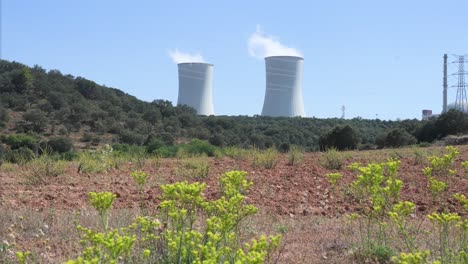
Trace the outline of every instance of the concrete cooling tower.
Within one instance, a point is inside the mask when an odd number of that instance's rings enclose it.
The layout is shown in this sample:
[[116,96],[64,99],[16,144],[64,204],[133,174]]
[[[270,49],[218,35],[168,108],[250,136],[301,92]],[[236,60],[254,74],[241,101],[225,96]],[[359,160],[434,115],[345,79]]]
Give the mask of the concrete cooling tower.
[[293,117],[300,116],[304,118],[305,114],[302,93],[302,80],[303,58],[294,56],[273,56],[265,58],[266,68],[266,89],[263,108],[262,112],[262,116],[268,116],[277,117],[281,116],[288,117]]
[[203,63],[178,63],[179,86],[178,99],[177,105],[187,105],[195,109],[199,115],[214,115],[212,95],[213,64]]

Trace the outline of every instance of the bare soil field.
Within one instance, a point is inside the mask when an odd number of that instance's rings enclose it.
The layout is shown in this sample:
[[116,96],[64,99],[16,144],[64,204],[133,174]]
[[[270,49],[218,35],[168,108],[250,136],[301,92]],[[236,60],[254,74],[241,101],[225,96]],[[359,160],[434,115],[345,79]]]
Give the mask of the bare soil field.
[[[219,197],[218,178],[222,173],[232,170],[242,170],[248,172],[248,179],[254,183],[252,190],[247,194],[248,202],[260,208],[260,212],[243,223],[246,238],[263,233],[271,234],[283,233],[283,243],[277,263],[360,263],[352,254],[353,235],[346,226],[346,215],[359,209],[357,202],[346,194],[346,186],[357,177],[346,166],[355,162],[366,164],[372,162],[383,162],[390,158],[400,158],[401,164],[398,175],[404,183],[401,194],[401,200],[407,200],[416,204],[415,219],[423,218],[430,213],[443,210],[465,214],[452,197],[453,193],[468,195],[468,179],[460,162],[468,159],[468,146],[459,146],[460,154],[455,163],[456,174],[448,178],[448,188],[434,204],[428,188],[428,179],[422,173],[428,155],[440,155],[445,150],[441,147],[342,152],[344,166],[339,171],[344,176],[334,191],[324,175],[333,171],[323,167],[323,153],[306,153],[302,164],[289,166],[286,154],[281,155],[277,165],[272,169],[254,167],[250,159],[209,158],[210,169],[207,177],[199,180],[207,184],[204,195],[209,199]],[[111,225],[117,227],[130,223],[133,217],[139,213],[140,195],[130,174],[137,166],[129,162],[119,168],[102,173],[78,173],[77,163],[69,162],[64,173],[45,185],[31,185],[23,180],[21,167],[14,167],[0,171],[0,241],[14,243],[17,250],[29,250],[33,252],[37,261],[55,263],[74,257],[80,249],[74,225],[75,219],[84,225],[92,226],[97,216],[87,202],[87,194],[91,191],[109,191],[118,195],[113,207]],[[156,166],[150,162],[144,163],[138,168],[152,175],[145,191],[145,203],[152,212],[156,212],[161,191],[158,185],[180,181],[191,181],[197,180],[179,175],[177,171],[181,161],[177,159],[162,159],[161,166]]]

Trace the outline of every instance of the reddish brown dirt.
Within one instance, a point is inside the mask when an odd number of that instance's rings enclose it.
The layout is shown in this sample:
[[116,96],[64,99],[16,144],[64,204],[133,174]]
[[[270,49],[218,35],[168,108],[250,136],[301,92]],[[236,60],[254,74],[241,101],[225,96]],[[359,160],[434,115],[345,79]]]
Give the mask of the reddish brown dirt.
[[[345,166],[355,162],[382,162],[391,157],[400,157],[401,163],[399,174],[404,183],[401,195],[401,200],[408,200],[417,204],[417,212],[420,217],[441,208],[463,214],[464,210],[452,199],[452,194],[458,192],[468,196],[468,178],[461,165],[462,161],[468,160],[468,146],[459,146],[460,154],[453,167],[457,170],[456,175],[449,177],[448,190],[439,197],[437,203],[432,205],[432,198],[427,186],[427,180],[421,171],[425,166],[416,160],[415,150],[440,155],[444,148],[386,150],[380,151],[344,152],[345,162],[340,172],[345,176],[334,192],[324,175],[333,171],[322,167],[323,153],[309,153],[305,155],[304,163],[298,166],[287,165],[287,155],[282,155],[275,169],[254,168],[249,160],[238,161],[227,157],[219,159],[210,158],[211,167],[208,177],[200,181],[206,182],[205,196],[211,200],[219,196],[218,178],[222,173],[236,169],[245,170],[254,185],[247,197],[249,203],[261,208],[260,214],[247,222],[245,231],[255,237],[262,233],[275,234],[283,227],[288,229],[283,238],[285,247],[279,263],[360,263],[352,257],[350,240],[344,238],[347,231],[344,225],[345,218],[339,216],[358,210],[358,203],[349,195],[345,195],[346,186],[355,179],[355,175]],[[132,179],[129,175],[135,168],[134,164],[126,164],[119,169],[97,174],[77,174],[77,164],[70,163],[64,174],[54,179],[47,185],[32,185],[26,184],[19,168],[9,172],[0,172],[0,240],[16,241],[19,250],[32,250],[43,262],[56,263],[74,257],[79,249],[77,234],[73,224],[74,212],[83,209],[84,213],[78,221],[85,226],[91,226],[96,223],[96,217],[91,214],[92,210],[85,200],[89,191],[110,191],[118,195],[114,207],[120,210],[113,210],[113,226],[124,226],[129,224],[138,211],[140,197]],[[152,175],[145,192],[147,208],[156,208],[159,201],[160,185],[184,180],[195,181],[175,175],[180,162],[176,159],[164,159],[161,167],[157,169],[148,161],[142,169]],[[50,245],[44,248],[44,243],[50,236]],[[18,224],[20,216],[24,216],[23,222]],[[13,233],[17,234],[16,238],[8,237]],[[43,227],[47,223],[49,232]],[[46,234],[41,236],[43,230]]]
[[[333,171],[324,168],[321,164],[321,153],[308,153],[305,157],[304,163],[298,166],[287,165],[287,156],[283,155],[274,169],[253,168],[251,161],[237,161],[230,158],[210,159],[212,165],[208,178],[201,180],[207,183],[205,194],[207,198],[214,198],[218,196],[218,178],[222,173],[230,170],[239,169],[247,171],[249,179],[254,182],[254,186],[248,196],[248,201],[253,204],[275,214],[296,216],[313,214],[333,217],[356,210],[357,203],[344,193],[345,186],[355,178],[354,174],[344,167],[340,172],[345,176],[336,191],[332,191],[331,187],[324,175]],[[132,170],[132,164],[127,164],[120,169],[98,174],[81,174],[76,172],[78,167],[74,164],[70,164],[65,174],[54,179],[50,184],[38,186],[25,184],[23,179],[18,171],[0,173],[0,208],[6,209],[25,208],[32,208],[40,211],[49,208],[74,210],[87,207],[86,198],[89,191],[110,191],[116,193],[118,198],[115,203],[116,208],[138,207],[140,197],[132,179],[129,175]],[[416,164],[411,150],[401,150],[401,163],[399,174],[404,183],[401,199],[412,201],[418,205],[417,210],[424,215],[430,210],[437,210],[442,204],[450,210],[461,212],[450,195],[457,192],[468,195],[468,177],[464,175],[460,162],[468,159],[468,147],[462,146],[460,150],[461,154],[455,163],[456,175],[449,178],[448,190],[440,197],[436,205],[432,205],[432,199],[427,187],[427,178],[420,172],[425,166],[421,164]],[[148,164],[142,169],[152,175],[145,197],[147,203],[156,207],[160,193],[159,185],[184,180],[194,181],[191,179],[184,179],[175,175],[175,170],[179,161],[175,159],[164,159],[162,165],[159,169],[153,168]],[[367,163],[369,159],[384,161],[388,156],[395,155],[392,150],[383,151],[350,152],[344,153],[347,158],[345,165],[355,162]]]

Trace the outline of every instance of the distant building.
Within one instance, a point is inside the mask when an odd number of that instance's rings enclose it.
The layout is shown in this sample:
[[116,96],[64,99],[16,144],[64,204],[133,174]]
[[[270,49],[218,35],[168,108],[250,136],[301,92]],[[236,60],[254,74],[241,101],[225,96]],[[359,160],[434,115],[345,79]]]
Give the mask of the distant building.
[[178,105],[187,105],[195,109],[198,115],[214,115],[212,93],[213,66],[212,64],[191,62],[191,63],[178,63],[179,82]]
[[304,108],[302,92],[302,72],[304,59],[302,57],[290,56],[272,56],[265,58],[266,74],[266,89],[263,107],[261,115],[264,116],[281,117],[305,117],[305,113]]
[[433,115],[432,110],[422,110],[422,120],[429,120],[432,116],[433,118]]

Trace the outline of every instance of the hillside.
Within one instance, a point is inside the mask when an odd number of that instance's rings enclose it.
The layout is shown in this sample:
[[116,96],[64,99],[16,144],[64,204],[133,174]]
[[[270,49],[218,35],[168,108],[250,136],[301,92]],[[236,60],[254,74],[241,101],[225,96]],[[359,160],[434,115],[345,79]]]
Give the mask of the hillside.
[[287,145],[300,145],[310,151],[319,150],[319,138],[337,125],[350,125],[357,133],[361,146],[372,147],[381,135],[385,135],[390,129],[401,128],[418,139],[422,134],[422,141],[430,141],[438,136],[433,133],[421,133],[421,128],[434,129],[425,122],[416,120],[392,121],[355,119],[282,118],[235,116],[197,116],[192,108],[184,106],[174,106],[170,101],[158,100],[147,102],[138,99],[117,89],[99,85],[92,81],[81,77],[77,77],[54,70],[47,71],[39,66],[29,67],[16,62],[0,61],[0,134],[27,133],[41,140],[56,136],[71,138],[75,146],[87,147],[107,143],[122,143],[138,145],[144,145],[158,139],[169,145],[175,142],[183,142],[195,138],[210,141],[213,145],[224,146],[234,145],[243,147],[255,145],[260,148]]

